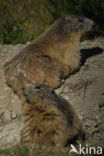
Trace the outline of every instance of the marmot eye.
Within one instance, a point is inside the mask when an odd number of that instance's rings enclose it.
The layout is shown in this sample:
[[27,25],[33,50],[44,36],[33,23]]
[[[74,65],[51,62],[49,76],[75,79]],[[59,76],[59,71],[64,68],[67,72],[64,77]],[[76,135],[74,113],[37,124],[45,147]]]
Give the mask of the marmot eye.
[[40,86],[35,86],[35,89],[40,89]]
[[53,89],[51,92],[51,93],[55,93]]
[[83,20],[81,19],[79,19],[79,22],[83,22]]

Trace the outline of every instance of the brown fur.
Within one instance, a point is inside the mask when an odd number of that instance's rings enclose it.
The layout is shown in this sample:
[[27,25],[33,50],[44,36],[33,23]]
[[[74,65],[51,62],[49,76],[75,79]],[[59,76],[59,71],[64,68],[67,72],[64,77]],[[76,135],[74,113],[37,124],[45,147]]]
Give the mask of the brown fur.
[[62,17],[55,21],[56,22],[52,25],[51,25],[49,29],[35,40],[20,51],[20,53],[11,60],[4,65],[4,70],[8,85],[9,85],[16,91],[18,95],[21,95],[21,87],[27,83],[35,83],[46,84],[53,88],[53,89],[58,87],[60,85],[61,79],[66,77],[75,70],[77,69],[80,63],[80,39],[86,32],[91,30],[94,23],[90,20],[86,18],[72,15],[67,15],[63,17]]
[[27,146],[33,147],[38,144],[41,145],[52,146],[59,147],[63,147],[70,141],[79,134],[80,126],[80,122],[71,105],[65,100],[60,97],[57,96],[53,90],[49,87],[45,85],[37,84],[29,84],[22,88],[23,92],[23,96],[24,95],[26,99],[26,102],[23,107],[24,121],[23,141],[29,145]]

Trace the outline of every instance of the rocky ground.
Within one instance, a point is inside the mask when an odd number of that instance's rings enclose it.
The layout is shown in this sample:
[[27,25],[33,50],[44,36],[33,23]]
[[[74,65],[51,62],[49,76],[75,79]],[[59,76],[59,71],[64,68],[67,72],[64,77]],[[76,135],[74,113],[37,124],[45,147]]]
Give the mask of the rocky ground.
[[[100,38],[93,41],[85,41],[81,43],[81,62],[80,69],[65,80],[60,88],[56,90],[57,93],[66,99],[72,104],[76,111],[82,123],[83,129],[84,129],[86,138],[85,143],[86,144],[90,146],[104,146],[104,38]],[[3,64],[8,60],[9,60],[19,52],[24,46],[25,45],[0,45],[0,148],[4,148],[10,146],[10,145],[20,141],[20,132],[22,128],[22,118],[20,114],[21,114],[21,101],[18,97],[12,90],[12,89],[7,86],[6,87],[5,80],[3,70]]]

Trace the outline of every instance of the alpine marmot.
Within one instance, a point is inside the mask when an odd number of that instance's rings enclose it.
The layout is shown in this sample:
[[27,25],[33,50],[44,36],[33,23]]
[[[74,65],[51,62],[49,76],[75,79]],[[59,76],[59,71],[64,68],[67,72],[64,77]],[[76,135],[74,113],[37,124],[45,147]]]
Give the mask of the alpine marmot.
[[80,63],[80,38],[87,32],[91,30],[94,24],[95,23],[91,20],[87,18],[73,15],[66,15],[62,17],[61,17],[57,20],[50,26],[48,30],[47,30],[35,40],[20,51],[20,53],[11,60],[4,65],[4,71],[8,86],[9,84],[17,94],[21,96],[22,95],[21,91],[21,87],[25,85],[27,83],[34,83],[45,84],[53,88],[54,89],[58,87],[61,83],[61,79],[65,78],[71,73],[77,69]]
[[23,141],[29,145],[29,146],[34,147],[35,144],[57,147],[63,147],[80,133],[81,126],[80,122],[72,107],[67,101],[56,95],[56,93],[49,86],[42,84],[28,84],[22,88],[23,95],[25,96],[26,100],[26,102],[23,107],[24,123],[23,137]]

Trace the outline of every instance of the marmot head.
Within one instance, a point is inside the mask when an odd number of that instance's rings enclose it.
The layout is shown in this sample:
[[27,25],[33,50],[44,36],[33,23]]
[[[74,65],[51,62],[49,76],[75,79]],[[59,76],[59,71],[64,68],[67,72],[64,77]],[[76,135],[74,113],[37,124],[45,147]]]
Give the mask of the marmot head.
[[50,100],[48,99],[52,99],[56,97],[56,95],[53,89],[52,90],[49,86],[42,84],[28,84],[23,87],[22,88],[22,92],[27,102],[27,103],[34,104],[39,103],[37,102],[43,101],[47,99]]
[[83,31],[87,31],[85,32],[90,31],[91,31],[94,25],[94,22],[91,20],[85,17],[83,17],[75,15],[67,15],[63,17],[64,19],[64,29],[69,30],[68,28],[70,28],[71,31],[76,31],[74,32]]
[[63,39],[64,37],[68,37],[69,35],[69,38],[71,34],[74,33],[79,33],[81,34],[80,37],[86,33],[87,32],[91,31],[94,25],[94,22],[91,20],[85,17],[83,17],[75,15],[66,15],[62,17],[61,17],[52,24],[51,27],[50,27],[48,32],[52,32],[53,34],[53,31],[55,35],[56,33],[56,37],[57,35],[59,39]]

